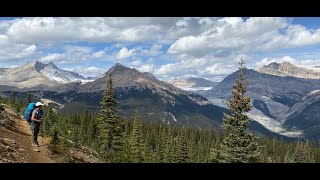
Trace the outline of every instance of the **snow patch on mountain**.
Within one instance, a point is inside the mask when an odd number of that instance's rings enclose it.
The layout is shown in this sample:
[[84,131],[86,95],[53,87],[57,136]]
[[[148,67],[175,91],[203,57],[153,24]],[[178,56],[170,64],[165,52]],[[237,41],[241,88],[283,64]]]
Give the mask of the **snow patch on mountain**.
[[189,91],[194,91],[205,90],[209,90],[213,88],[214,87],[190,87],[176,86],[177,87],[184,90]]
[[194,91],[205,90],[209,90],[213,88],[217,83],[218,82],[213,82],[203,78],[184,78],[182,79],[176,79],[169,82],[170,83],[174,85],[175,87],[188,91]]
[[292,137],[298,137],[302,136],[303,132],[304,131],[289,131],[284,128],[283,127],[281,122],[269,117],[265,115],[260,111],[254,108],[252,108],[252,110],[248,113],[248,117],[254,120],[262,125],[266,128],[271,131],[285,136]]
[[[299,137],[304,133],[301,131],[288,131],[284,128],[283,127],[283,121],[279,121],[275,119],[269,117],[265,115],[265,114],[253,107],[251,111],[248,113],[248,117],[252,119],[262,125],[267,129],[273,132],[290,137]],[[280,103],[273,101],[270,97],[264,96],[262,98],[267,105],[270,113],[273,115],[277,115],[278,116],[281,114],[283,114],[289,110],[289,107],[286,106]],[[207,99],[213,104],[224,108],[228,108],[227,105],[227,100],[223,98],[218,98],[212,97]]]
[[225,99],[213,97],[211,97],[207,99],[211,102],[209,103],[212,103],[214,105],[219,106],[224,108],[228,108],[226,102],[227,104],[227,100]]
[[177,120],[173,114],[169,112],[165,112],[165,113],[170,115],[173,119],[176,123],[177,121]]
[[314,90],[307,94],[307,96],[320,92],[320,89],[316,90]]
[[68,78],[64,77],[59,70],[56,69],[46,68],[42,70],[41,73],[51,80],[58,81],[56,82],[62,83],[66,83],[71,82]]
[[47,105],[51,104],[51,103],[55,104],[59,106],[59,109],[61,109],[65,106],[64,105],[50,99],[42,98],[41,97],[40,101]]
[[92,80],[88,80],[80,75],[79,74],[63,70],[60,69],[56,67],[53,63],[48,63],[50,64],[44,65],[44,67],[40,72],[51,80],[57,81],[57,82],[61,83],[80,82],[85,83],[94,81]]

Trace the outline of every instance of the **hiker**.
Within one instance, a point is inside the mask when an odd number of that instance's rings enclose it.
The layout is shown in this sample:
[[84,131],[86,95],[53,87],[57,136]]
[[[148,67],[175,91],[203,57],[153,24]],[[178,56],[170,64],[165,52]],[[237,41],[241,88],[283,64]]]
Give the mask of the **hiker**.
[[35,104],[35,108],[32,112],[31,121],[32,130],[33,146],[36,147],[40,147],[39,143],[38,142],[38,135],[40,128],[41,123],[42,125],[43,120],[42,115],[43,117],[43,113],[42,106],[45,105],[40,102],[38,102]]

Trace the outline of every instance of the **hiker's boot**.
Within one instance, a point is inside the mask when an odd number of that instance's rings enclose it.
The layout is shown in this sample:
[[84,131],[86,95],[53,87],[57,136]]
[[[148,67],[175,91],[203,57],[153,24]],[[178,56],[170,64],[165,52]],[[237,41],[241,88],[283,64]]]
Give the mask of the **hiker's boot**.
[[33,142],[32,145],[34,147],[40,147],[39,143],[37,142]]

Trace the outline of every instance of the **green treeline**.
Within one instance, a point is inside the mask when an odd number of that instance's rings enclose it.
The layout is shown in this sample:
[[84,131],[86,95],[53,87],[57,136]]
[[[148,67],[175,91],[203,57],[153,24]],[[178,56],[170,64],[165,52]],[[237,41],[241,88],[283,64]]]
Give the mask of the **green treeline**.
[[[250,98],[245,96],[246,90],[248,83],[243,75],[244,63],[241,59],[238,79],[233,87],[232,96],[229,100],[228,104],[231,114],[225,114],[222,125],[222,132],[180,126],[175,128],[164,123],[150,123],[142,121],[138,110],[131,119],[124,119],[118,116],[118,106],[117,99],[114,92],[112,79],[109,75],[104,95],[100,103],[101,107],[98,114],[90,114],[88,110],[85,110],[81,113],[74,113],[64,114],[46,106],[44,108],[44,122],[41,129],[41,134],[51,139],[50,147],[54,152],[62,154],[72,147],[79,147],[83,146],[88,147],[97,152],[100,158],[105,162],[153,163],[151,162],[174,163],[244,163],[248,162],[255,163],[261,162],[268,163],[305,163],[320,162],[320,149],[315,141],[299,141],[292,143],[267,137],[258,137],[247,128],[250,121],[246,114],[252,108],[250,104]],[[13,110],[22,115],[24,109],[32,98],[29,93],[24,101],[16,98],[11,98],[4,100],[0,99],[12,107]]]

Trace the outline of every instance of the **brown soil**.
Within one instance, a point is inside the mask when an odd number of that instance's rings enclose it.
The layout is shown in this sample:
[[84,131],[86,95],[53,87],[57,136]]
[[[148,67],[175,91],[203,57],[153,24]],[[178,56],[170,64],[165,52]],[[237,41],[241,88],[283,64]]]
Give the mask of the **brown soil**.
[[32,147],[32,137],[30,128],[27,122],[21,117],[20,117],[9,108],[10,107],[5,106],[5,110],[0,112],[1,123],[0,124],[0,162],[7,162],[30,163],[54,163],[55,161],[48,156],[48,140],[39,136],[38,140],[41,146],[36,150],[40,150],[40,152],[36,152],[34,147]]

